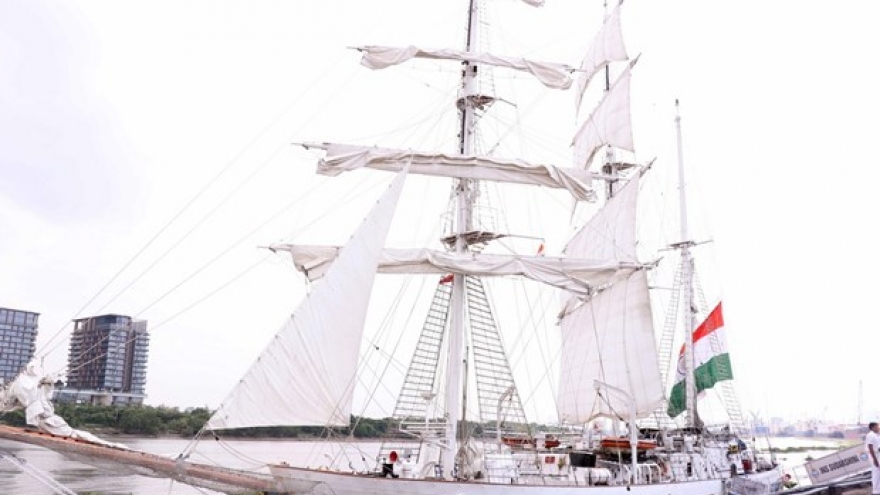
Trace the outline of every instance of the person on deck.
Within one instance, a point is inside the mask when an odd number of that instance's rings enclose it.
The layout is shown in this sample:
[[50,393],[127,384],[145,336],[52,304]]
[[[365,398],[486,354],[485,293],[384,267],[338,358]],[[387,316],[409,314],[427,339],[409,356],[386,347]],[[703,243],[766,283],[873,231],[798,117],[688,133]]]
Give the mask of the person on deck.
[[872,478],[872,495],[880,495],[880,425],[876,422],[871,422],[868,426],[870,430],[865,439],[865,445],[867,450],[870,455],[872,464],[871,468]]

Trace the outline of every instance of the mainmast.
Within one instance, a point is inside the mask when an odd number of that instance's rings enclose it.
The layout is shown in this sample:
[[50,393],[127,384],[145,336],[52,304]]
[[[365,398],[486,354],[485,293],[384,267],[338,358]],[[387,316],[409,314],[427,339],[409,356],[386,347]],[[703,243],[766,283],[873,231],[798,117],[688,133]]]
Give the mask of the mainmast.
[[[448,352],[446,399],[448,418],[446,436],[446,449],[443,453],[442,463],[444,470],[444,477],[451,480],[454,476],[454,468],[459,447],[459,421],[464,418],[466,405],[463,399],[463,392],[467,387],[462,371],[466,357],[464,353],[464,319],[465,275],[455,273],[452,285],[451,318]],[[473,101],[478,64],[465,61],[462,65],[462,81],[461,92],[457,102],[460,113],[459,152],[463,155],[474,155],[474,133],[475,119]],[[457,179],[455,185],[456,207],[455,240],[454,249],[457,254],[469,251],[465,233],[471,230],[473,215],[473,201],[477,182],[467,179]],[[477,46],[478,0],[470,0],[469,4],[466,52],[475,51]]]
[[694,268],[694,261],[690,249],[695,244],[689,237],[684,167],[682,143],[681,120],[678,100],[676,100],[676,115],[675,120],[677,137],[679,188],[681,241],[674,246],[681,250],[682,274],[682,289],[684,294],[685,330],[684,346],[685,350],[685,400],[687,415],[687,426],[701,426],[696,407],[696,390],[694,374],[693,333],[695,327],[693,278]]

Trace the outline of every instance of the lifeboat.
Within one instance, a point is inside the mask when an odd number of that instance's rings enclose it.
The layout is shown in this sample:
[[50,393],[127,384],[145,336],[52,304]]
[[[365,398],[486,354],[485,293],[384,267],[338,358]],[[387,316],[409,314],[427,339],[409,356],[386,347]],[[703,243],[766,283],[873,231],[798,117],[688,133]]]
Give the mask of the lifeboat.
[[[600,448],[607,450],[621,451],[631,450],[630,439],[617,437],[601,439],[600,444]],[[642,439],[637,441],[637,451],[646,451],[655,449],[657,446],[656,442],[652,440],[646,440]]]

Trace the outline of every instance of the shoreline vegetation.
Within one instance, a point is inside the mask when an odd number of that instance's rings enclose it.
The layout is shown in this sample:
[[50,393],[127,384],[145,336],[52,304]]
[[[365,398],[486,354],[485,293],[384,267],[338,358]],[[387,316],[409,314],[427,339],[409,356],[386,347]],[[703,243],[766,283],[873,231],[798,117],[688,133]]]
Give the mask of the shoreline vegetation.
[[[88,431],[100,435],[172,436],[191,437],[198,433],[213,412],[206,408],[190,408],[182,411],[176,407],[158,406],[146,406],[126,407],[91,405],[55,404],[55,412],[66,420],[71,427]],[[224,438],[258,438],[265,439],[278,438],[311,440],[326,436],[326,427],[318,426],[294,427],[281,426],[277,427],[245,428],[223,431]],[[352,416],[350,427],[333,427],[333,434],[344,437],[350,435],[358,439],[383,438],[394,437],[397,430],[395,421],[390,418],[380,419]],[[22,427],[26,426],[24,410],[0,414],[0,424]]]
[[[178,408],[165,406],[147,406],[125,407],[93,405],[55,404],[55,412],[65,419],[71,427],[86,430],[99,435],[131,435],[155,437],[164,436],[192,437],[200,431],[212,413],[208,408],[190,408],[182,411]],[[319,426],[293,427],[277,427],[245,428],[224,431],[222,435],[227,439],[290,439],[315,440],[327,436],[327,428]],[[345,428],[333,427],[333,436],[359,439],[408,438],[398,432],[397,422],[391,418],[380,419],[352,416],[350,426]],[[777,454],[801,453],[819,450],[836,450],[849,447],[860,442],[846,441],[833,437],[813,437],[802,437],[802,439],[816,440],[815,444],[780,448],[771,446],[769,452]],[[26,426],[23,410],[0,414],[0,424],[22,427]],[[483,431],[481,424],[467,423],[473,434],[481,435]],[[551,428],[533,423],[532,428],[538,431],[545,431]]]

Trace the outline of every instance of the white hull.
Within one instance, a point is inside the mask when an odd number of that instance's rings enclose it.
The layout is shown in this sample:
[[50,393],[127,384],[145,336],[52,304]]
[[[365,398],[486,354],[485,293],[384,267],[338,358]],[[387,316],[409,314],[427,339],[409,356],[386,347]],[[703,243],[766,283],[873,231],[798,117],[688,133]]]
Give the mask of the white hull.
[[287,466],[271,465],[269,470],[282,490],[297,494],[344,495],[458,495],[474,494],[481,495],[572,495],[579,494],[602,495],[727,495],[726,483],[719,479],[630,486],[581,486],[523,485],[495,484],[476,482],[466,482],[389,478],[305,469]]

